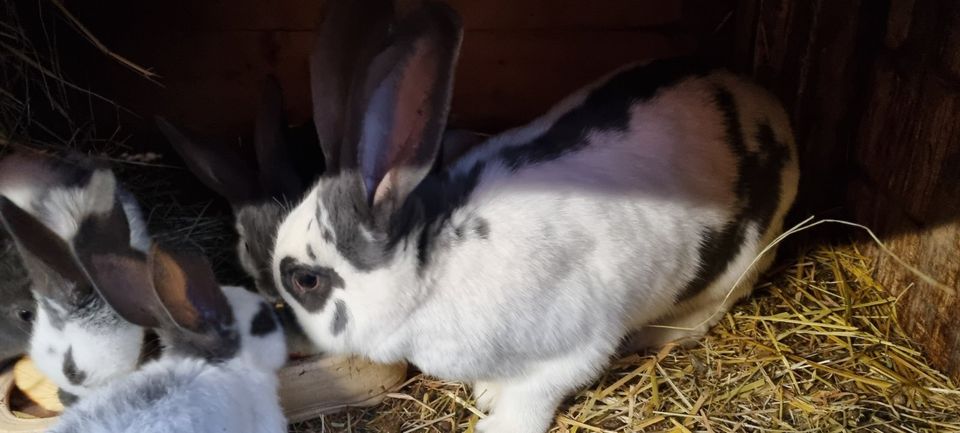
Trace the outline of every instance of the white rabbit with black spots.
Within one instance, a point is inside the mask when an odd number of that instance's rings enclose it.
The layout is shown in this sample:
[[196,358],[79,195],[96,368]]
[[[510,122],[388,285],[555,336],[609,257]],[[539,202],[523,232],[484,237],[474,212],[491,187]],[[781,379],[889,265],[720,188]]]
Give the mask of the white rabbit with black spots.
[[[136,369],[143,353],[144,329],[124,320],[103,301],[82,269],[58,251],[49,248],[49,242],[54,241],[76,246],[101,243],[101,237],[123,239],[114,243],[121,252],[130,250],[145,252],[151,243],[139,206],[131,195],[118,186],[115,176],[109,168],[77,155],[69,155],[63,159],[16,152],[0,161],[0,193],[8,200],[34,217],[37,224],[27,226],[28,230],[42,229],[52,235],[51,239],[20,227],[4,226],[15,243],[18,255],[29,277],[29,287],[35,299],[36,313],[32,326],[28,352],[40,371],[57,384],[66,403]],[[92,227],[90,220],[113,214],[121,216],[124,224],[98,233]]]
[[[625,66],[569,97],[531,124],[497,135],[462,157],[444,173],[429,175],[446,121],[461,30],[459,19],[446,6],[428,3],[399,25],[390,43],[375,59],[350,110],[351,123],[335,154],[341,155],[335,174],[322,177],[279,227],[273,259],[275,281],[309,337],[324,351],[362,355],[383,363],[406,359],[428,374],[472,383],[480,408],[491,412],[476,427],[482,433],[541,433],[547,430],[561,401],[597,376],[628,337],[634,347],[658,345],[674,339],[699,336],[736,301],[749,293],[760,272],[770,265],[772,253],[751,269],[748,264],[781,232],[783,219],[794,198],[799,175],[793,137],[786,114],[774,98],[740,77],[679,58]],[[678,331],[646,327],[655,324],[673,325]]]
[[[240,287],[220,287],[216,282],[209,264],[199,256],[171,254],[155,246],[147,253],[135,250],[122,251],[123,237],[101,238],[99,243],[71,246],[33,217],[5,198],[0,198],[0,212],[7,227],[18,233],[30,233],[48,254],[63,258],[58,267],[83,269],[104,301],[130,322],[144,328],[154,328],[166,345],[162,356],[133,372],[92,390],[64,412],[50,433],[159,433],[163,432],[196,433],[220,432],[243,433],[280,433],[286,431],[286,422],[279,403],[277,372],[288,358],[282,328],[271,306],[261,297]],[[87,224],[93,232],[124,225],[124,216],[119,211],[91,218]]]

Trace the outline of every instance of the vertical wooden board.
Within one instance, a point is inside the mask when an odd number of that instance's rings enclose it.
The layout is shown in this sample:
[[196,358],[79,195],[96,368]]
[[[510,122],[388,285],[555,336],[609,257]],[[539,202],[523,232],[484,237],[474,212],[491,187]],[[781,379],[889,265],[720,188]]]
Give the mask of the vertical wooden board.
[[[865,98],[865,110],[857,136],[854,158],[858,177],[848,188],[848,203],[856,219],[877,231],[894,252],[923,272],[956,291],[960,289],[960,82],[951,69],[957,49],[950,42],[960,23],[955,17],[960,7],[948,2],[893,1],[887,19],[887,33],[883,37],[884,49],[871,65],[871,73],[864,76],[871,91]],[[866,247],[877,259],[876,278],[901,298],[898,304],[899,318],[936,366],[960,380],[960,317],[955,313],[960,307],[960,297],[921,280],[869,242]]]
[[859,1],[819,2],[796,2],[784,0],[742,4],[742,15],[752,14],[756,23],[752,39],[745,35],[739,37],[753,46],[751,64],[754,76],[777,95],[790,113],[797,138],[801,169],[800,190],[796,208],[800,218],[832,211],[843,201],[842,190],[834,187],[845,182],[851,146],[861,108],[857,102],[858,93],[865,91],[863,82],[857,79],[870,54],[861,37],[862,28],[872,23],[862,21],[864,5]]

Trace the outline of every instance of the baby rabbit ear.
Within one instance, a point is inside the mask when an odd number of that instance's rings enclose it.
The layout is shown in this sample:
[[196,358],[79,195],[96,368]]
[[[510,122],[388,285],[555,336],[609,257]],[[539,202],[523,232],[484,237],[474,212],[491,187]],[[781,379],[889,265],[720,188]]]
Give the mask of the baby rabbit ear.
[[[31,274],[33,281],[44,283],[32,285],[32,289],[40,295],[68,305],[75,305],[91,295],[93,289],[85,272],[71,247],[67,242],[41,222],[15,204],[5,196],[0,196],[0,218],[4,227],[15,241],[25,266]],[[57,284],[58,280],[64,280],[65,284]]]
[[121,206],[117,202],[108,214],[91,215],[82,221],[74,242],[74,248],[79,259],[100,296],[124,319],[131,323],[146,327],[156,327],[161,323],[157,300],[154,293],[152,280],[146,254],[132,248],[130,244],[129,223]]
[[166,137],[174,149],[183,159],[186,165],[195,176],[208,187],[225,198],[234,206],[259,200],[263,196],[256,174],[256,169],[246,160],[241,158],[235,150],[223,145],[193,139],[162,117],[156,116],[155,122],[160,130]]
[[176,325],[188,331],[199,334],[226,329],[234,324],[232,309],[215,278],[210,265],[203,257],[196,255],[176,254],[165,251],[158,247],[154,247],[151,254],[151,265],[156,294],[161,304]]
[[285,137],[287,123],[283,107],[283,94],[279,83],[274,76],[268,76],[265,81],[261,96],[260,106],[255,125],[254,140],[261,188],[268,196],[277,198],[282,197],[292,200],[298,199],[304,189],[304,185],[293,162],[289,146]]
[[[394,12],[392,0],[329,0],[325,9],[323,20],[318,29],[314,46],[310,56],[310,72],[314,122],[328,172],[338,172],[343,157],[342,147],[348,113],[348,105],[351,91],[358,76],[362,75],[373,56],[381,49],[392,24]],[[354,155],[347,156],[352,160]]]
[[366,83],[357,102],[363,111],[362,122],[353,126],[346,142],[358,142],[358,161],[363,178],[367,202],[375,208],[384,204],[390,204],[384,209],[397,209],[428,173],[437,155],[450,105],[454,70],[462,34],[460,19],[452,9],[440,3],[428,2],[403,20],[388,47],[375,58],[370,67]]

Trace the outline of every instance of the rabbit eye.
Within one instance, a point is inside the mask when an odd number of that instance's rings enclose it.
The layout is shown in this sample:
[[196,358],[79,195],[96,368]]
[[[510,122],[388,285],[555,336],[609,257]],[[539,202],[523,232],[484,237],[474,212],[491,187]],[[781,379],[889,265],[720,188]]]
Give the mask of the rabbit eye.
[[17,313],[19,319],[23,321],[28,323],[33,322],[34,318],[34,314],[32,311],[28,310],[19,310]]
[[314,273],[307,271],[301,271],[303,270],[294,272],[292,277],[294,283],[300,291],[308,291],[317,289],[320,284],[320,277]]

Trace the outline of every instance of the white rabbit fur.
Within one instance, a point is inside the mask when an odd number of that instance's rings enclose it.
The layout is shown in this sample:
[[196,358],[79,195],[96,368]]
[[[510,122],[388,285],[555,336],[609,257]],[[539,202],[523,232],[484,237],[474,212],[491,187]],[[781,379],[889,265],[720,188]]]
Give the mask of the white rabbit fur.
[[[100,299],[84,299],[83,305],[73,305],[66,301],[77,288],[54,275],[53,269],[33,267],[31,275],[32,289],[39,306],[30,339],[29,354],[41,371],[69,395],[84,396],[93,389],[135,370],[140,359],[144,330],[125,321]],[[113,174],[108,168],[95,166],[73,154],[65,160],[16,153],[0,160],[0,193],[39,220],[68,243],[73,240],[84,220],[94,215],[110,212],[117,203],[121,205],[130,227],[130,248],[145,252],[151,243],[140,208],[133,197],[119,187]],[[59,292],[57,296],[50,296],[49,291]],[[38,286],[63,285],[57,288]]]
[[265,335],[254,335],[251,329],[259,312],[271,310],[261,297],[242,288],[225,286],[223,290],[238,324],[242,324],[239,351],[229,360],[214,362],[169,350],[159,359],[145,364],[141,369],[94,392],[66,411],[50,433],[166,433],[170,432],[189,433],[227,432],[234,433],[278,433],[286,431],[286,422],[277,398],[278,384],[276,372],[286,361],[285,342],[278,323],[274,322],[273,331]]
[[[547,429],[562,398],[594,379],[630,333],[633,346],[648,347],[679,338],[699,336],[751,288],[772,259],[772,251],[751,269],[748,265],[782,229],[783,219],[794,198],[799,175],[791,128],[781,105],[764,91],[734,75],[675,58],[628,66],[571,96],[531,124],[498,135],[464,156],[442,176],[419,175],[433,153],[411,146],[436,146],[428,127],[404,129],[422,113],[435,119],[447,113],[442,92],[449,92],[448,75],[407,78],[441,62],[422,53],[456,44],[431,39],[430,30],[411,43],[413,54],[396,62],[400,72],[372,85],[359,138],[342,146],[357,146],[355,164],[322,179],[280,225],[273,258],[276,283],[315,345],[328,352],[360,354],[382,363],[408,359],[426,373],[448,379],[473,382],[480,408],[492,412],[476,426],[483,433],[541,433]],[[433,83],[423,106],[411,107],[390,91],[425,82]],[[678,332],[646,327],[656,323],[689,328]]]

